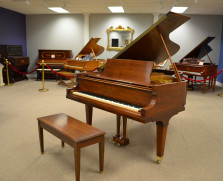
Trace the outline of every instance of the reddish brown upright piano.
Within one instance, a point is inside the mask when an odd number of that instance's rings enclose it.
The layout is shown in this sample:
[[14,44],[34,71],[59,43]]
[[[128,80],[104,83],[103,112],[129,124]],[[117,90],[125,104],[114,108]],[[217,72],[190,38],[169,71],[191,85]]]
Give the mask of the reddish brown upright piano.
[[[190,18],[188,17],[170,12],[143,33],[130,44],[116,55],[113,59],[108,59],[104,69],[102,72],[79,74],[77,77],[77,84],[74,88],[68,89],[66,97],[72,100],[80,102],[85,104],[86,112],[86,121],[88,124],[92,124],[92,111],[94,107],[113,113],[117,115],[117,133],[112,140],[119,145],[126,145],[130,142],[126,135],[126,130],[127,118],[143,123],[156,122],[157,128],[157,161],[160,162],[164,154],[164,149],[168,124],[171,117],[185,110],[187,82],[181,80],[176,68],[173,73],[164,71],[154,72],[158,70],[153,69],[154,62],[158,64],[168,58],[172,61],[171,56],[175,54],[179,49],[180,47],[169,39],[169,34],[188,20]],[[120,134],[120,125],[121,117],[123,120],[123,135]],[[174,76],[170,74],[176,74]]]
[[[44,63],[46,64],[56,71],[59,71],[64,69],[64,64],[67,60],[68,59],[72,58],[72,50],[53,50],[39,49],[38,52],[39,58],[37,62],[36,63],[38,66],[44,59]],[[52,72],[51,71],[50,69],[46,68],[45,71],[45,78],[56,78],[56,74]],[[37,80],[42,78],[42,70],[41,68],[37,70]]]
[[[210,58],[208,54],[208,53],[212,51],[212,48],[207,44],[212,41],[215,37],[207,37],[198,45],[190,52],[178,62],[176,63],[175,64],[178,70],[183,72],[183,74],[188,76],[188,78],[192,78],[201,77],[204,79],[203,84],[203,93],[205,93],[206,83],[206,79],[216,74],[218,69],[218,65],[215,65]],[[212,87],[214,92],[216,81],[216,76],[209,81],[208,88]],[[188,80],[188,84],[189,88],[194,89],[193,82],[189,81]],[[201,59],[205,56],[207,56],[210,62],[206,63]]]

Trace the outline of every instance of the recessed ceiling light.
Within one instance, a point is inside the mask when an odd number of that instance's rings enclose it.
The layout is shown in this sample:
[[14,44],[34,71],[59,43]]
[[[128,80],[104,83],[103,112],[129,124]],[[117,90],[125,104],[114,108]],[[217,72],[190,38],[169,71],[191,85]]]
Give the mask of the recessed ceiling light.
[[113,7],[108,7],[111,12],[114,13],[124,13],[124,10],[122,6],[111,6]]
[[70,12],[60,7],[49,7],[47,8],[58,13],[68,13]]
[[171,12],[179,13],[183,13],[188,7],[173,7],[171,10]]

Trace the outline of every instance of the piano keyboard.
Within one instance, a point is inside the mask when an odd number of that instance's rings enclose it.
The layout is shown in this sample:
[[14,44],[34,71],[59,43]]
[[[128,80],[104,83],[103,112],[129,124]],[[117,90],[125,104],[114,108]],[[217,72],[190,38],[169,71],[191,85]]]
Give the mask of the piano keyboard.
[[127,109],[128,109],[135,112],[139,112],[139,110],[143,108],[144,107],[142,107],[135,105],[126,103],[111,99],[108,99],[104,97],[98,96],[92,94],[81,92],[73,92],[73,94],[84,97],[98,101],[106,103],[112,105]]
[[75,68],[84,68],[80,66],[67,65],[66,66],[66,67]]

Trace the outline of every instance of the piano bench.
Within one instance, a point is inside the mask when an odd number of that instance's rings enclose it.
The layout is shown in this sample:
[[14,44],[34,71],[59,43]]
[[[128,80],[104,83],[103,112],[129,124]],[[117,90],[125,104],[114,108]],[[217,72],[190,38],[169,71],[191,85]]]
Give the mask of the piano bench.
[[63,113],[59,113],[61,114],[57,114],[43,117],[37,118],[38,122],[40,149],[42,154],[44,153],[43,130],[44,129],[46,130],[58,138],[61,139],[62,147],[64,147],[64,143],[66,143],[70,145],[70,146],[74,148],[75,166],[76,181],[80,181],[80,149],[87,146],[97,143],[99,143],[99,159],[100,173],[103,173],[104,163],[104,138],[105,132],[99,129],[93,127]]
[[[61,75],[59,75],[60,79],[60,82],[59,80],[58,85],[64,85],[69,87],[73,87],[75,85],[74,81],[74,77],[69,77],[69,78],[71,82],[70,84],[64,82],[63,80],[63,76]],[[75,76],[75,74],[73,72],[61,71],[59,73],[64,75],[67,76]]]

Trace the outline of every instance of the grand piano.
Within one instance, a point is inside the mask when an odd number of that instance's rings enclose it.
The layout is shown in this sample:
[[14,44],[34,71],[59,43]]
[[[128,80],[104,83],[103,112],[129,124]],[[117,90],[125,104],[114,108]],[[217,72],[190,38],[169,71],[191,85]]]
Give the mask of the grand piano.
[[[176,67],[172,73],[153,69],[154,62],[158,64],[169,58],[174,67],[171,57],[178,51],[180,47],[169,39],[169,34],[184,23],[189,20],[189,17],[169,12],[126,47],[121,51],[112,59],[108,59],[103,72],[93,72],[78,74],[77,79],[77,86],[67,90],[66,98],[86,104],[85,105],[86,111],[86,122],[91,125],[92,123],[92,112],[94,107],[116,114],[117,128],[117,132],[112,141],[120,145],[126,145],[130,142],[126,135],[127,118],[143,123],[156,122],[157,128],[157,162],[160,163],[164,154],[164,150],[167,130],[170,118],[180,112],[185,110],[187,87],[187,81],[182,81]],[[123,119],[123,135],[120,134],[120,123]]]
[[103,65],[104,65],[105,61],[106,60],[98,59],[97,60],[97,56],[98,56],[104,52],[104,47],[101,46],[96,43],[101,39],[99,38],[94,38],[94,37],[89,40],[89,41],[77,55],[74,60],[72,59],[68,59],[64,65],[64,68],[69,71],[75,71],[77,70],[81,72],[88,71],[90,71],[94,69]]
[[[174,63],[179,71],[182,71],[183,74],[188,76],[188,78],[201,77],[204,79],[203,87],[203,91],[201,92],[205,93],[206,83],[206,79],[216,74],[218,69],[218,65],[215,65],[210,58],[208,54],[208,53],[212,51],[212,49],[208,44],[216,37],[207,37],[191,51],[178,62]],[[216,78],[215,76],[214,78],[209,81],[208,88],[213,87],[213,91],[215,90]],[[193,82],[189,81],[188,82],[188,86],[190,89],[194,89]],[[204,62],[205,61],[201,59],[205,56],[207,56],[209,61],[208,63]]]
[[[43,49],[39,49],[38,51],[38,55],[39,59],[37,60],[36,65],[38,65],[42,63],[42,61],[43,59],[45,64],[46,64],[56,71],[60,71],[64,69],[64,64],[68,59],[72,58],[73,54],[72,55],[72,50],[55,50]],[[45,78],[56,78],[56,74],[50,71],[52,70],[48,69],[45,66]],[[37,70],[37,80],[41,79],[42,77],[42,68],[38,69]]]

